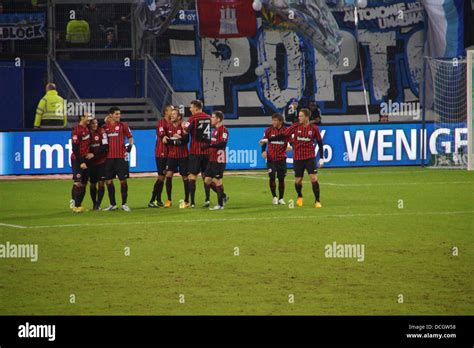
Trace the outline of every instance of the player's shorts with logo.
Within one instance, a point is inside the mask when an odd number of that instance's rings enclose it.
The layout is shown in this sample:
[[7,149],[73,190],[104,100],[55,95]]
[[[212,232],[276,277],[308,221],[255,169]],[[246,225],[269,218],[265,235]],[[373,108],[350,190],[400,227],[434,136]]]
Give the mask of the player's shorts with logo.
[[190,174],[197,175],[200,173],[205,173],[207,167],[209,162],[209,156],[207,155],[199,155],[191,154],[190,156],[189,154],[188,169]]
[[188,174],[188,159],[187,157],[185,158],[168,158],[166,169],[166,171],[171,171],[174,173],[178,172],[182,176],[187,176]]
[[224,175],[224,171],[226,166],[226,163],[211,162],[209,162],[207,167],[205,171],[205,177],[209,177],[218,179],[222,179]]
[[106,180],[106,162],[99,164],[94,164],[88,165],[89,169],[89,178],[90,182],[94,184],[100,181]]
[[267,167],[269,176],[275,176],[279,178],[283,178],[286,176],[287,172],[287,167],[286,158],[285,160],[277,161],[267,161]]
[[309,158],[311,159],[301,160],[295,160],[294,163],[294,167],[295,177],[304,177],[304,173],[305,169],[309,174],[317,174],[317,171],[316,158]]
[[124,180],[128,178],[129,176],[129,167],[128,163],[125,159],[121,158],[108,158],[105,164],[106,166],[106,170],[105,168],[106,174],[105,176],[107,180],[109,180],[113,179],[117,176],[120,180]]
[[73,178],[74,182],[80,182],[84,184],[88,183],[89,175],[89,169],[82,169],[80,166],[80,162],[77,160],[72,160],[72,162]]
[[157,172],[160,175],[164,175],[166,172],[168,158],[164,157],[155,157]]

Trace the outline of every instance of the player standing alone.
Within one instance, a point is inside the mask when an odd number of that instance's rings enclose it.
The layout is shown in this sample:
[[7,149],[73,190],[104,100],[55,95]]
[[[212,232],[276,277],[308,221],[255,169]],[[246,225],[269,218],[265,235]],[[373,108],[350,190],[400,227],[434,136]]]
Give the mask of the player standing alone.
[[319,129],[315,124],[310,124],[310,110],[306,109],[302,109],[298,116],[299,122],[294,124],[285,130],[284,134],[261,140],[261,144],[271,141],[286,139],[291,139],[294,147],[294,158],[295,186],[298,197],[296,203],[297,206],[303,206],[302,183],[303,175],[306,169],[310,177],[315,198],[314,208],[321,208],[320,197],[320,186],[317,177],[317,168],[315,150],[315,145],[318,144],[320,158],[318,167],[322,167],[324,163],[324,153],[322,139]]
[[226,148],[228,140],[228,130],[223,124],[224,114],[220,111],[214,111],[211,120],[213,128],[215,127],[212,133],[210,144],[203,145],[205,148],[208,147],[210,151],[209,163],[204,174],[205,178],[205,184],[208,191],[212,186],[215,190],[218,198],[218,205],[217,205],[209,210],[217,210],[224,209],[224,203],[226,203],[228,199],[224,192],[223,181],[223,176],[226,164]]
[[[131,153],[130,152],[134,144],[134,140],[128,124],[120,121],[121,117],[121,110],[117,107],[111,107],[104,127],[107,134],[109,146],[106,163],[106,180],[110,203],[109,207],[104,210],[109,211],[117,209],[115,197],[115,188],[113,183],[113,179],[118,176],[121,186],[122,205],[121,209],[130,213],[131,209],[127,206],[128,190],[127,179],[129,176],[129,168],[128,163],[125,159],[125,152]],[[124,137],[129,138],[129,145],[125,146]]]
[[[191,203],[190,208],[195,208],[196,177],[200,172],[203,176],[209,161],[209,149],[205,146],[209,144],[211,136],[211,117],[202,111],[203,107],[202,101],[195,100],[190,103],[191,116],[185,124],[184,129],[185,132],[191,135],[191,140],[189,160],[189,173],[188,180]],[[204,207],[209,207],[210,193],[209,189],[205,184],[205,193],[206,197]]]
[[188,149],[187,145],[189,140],[189,135],[184,133],[182,125],[182,116],[177,108],[174,108],[171,115],[171,122],[167,125],[166,130],[167,135],[163,138],[163,142],[168,145],[168,157],[166,169],[166,182],[167,200],[164,206],[166,208],[170,208],[172,204],[172,181],[174,173],[178,171],[182,177],[184,186],[185,197],[183,205],[180,205],[180,208],[189,208],[188,168]]
[[90,151],[90,133],[88,125],[93,116],[87,114],[79,116],[79,124],[73,128],[72,135],[72,148],[71,161],[73,172],[73,178],[74,182],[72,190],[72,195],[71,208],[74,213],[81,213],[85,211],[85,208],[81,205],[85,195],[89,172],[86,162],[94,156]]
[[[267,147],[267,143],[262,143],[262,157],[266,159],[269,178],[269,184],[273,199],[273,204],[286,204],[284,200],[285,182],[285,177],[287,173],[286,153],[288,145],[287,139],[282,139],[280,140],[276,140],[268,141],[268,150]],[[272,116],[272,126],[265,130],[263,139],[269,139],[276,136],[285,134],[284,119],[282,115],[277,113]],[[276,176],[278,179],[278,198],[276,192]]]
[[166,134],[166,127],[170,121],[171,113],[173,109],[173,106],[169,105],[164,108],[163,113],[163,118],[158,122],[156,132],[157,139],[156,140],[155,155],[157,171],[158,176],[153,188],[152,196],[148,205],[148,207],[155,208],[164,206],[161,196],[163,189],[165,178],[167,161],[168,153],[168,146],[162,141]]
[[99,127],[97,119],[93,119],[90,123],[89,128],[91,137],[90,150],[95,156],[90,160],[89,165],[90,194],[93,204],[93,210],[100,210],[100,206],[105,192],[105,178],[106,174],[105,169],[105,163],[107,159],[108,145],[108,139],[104,127]]

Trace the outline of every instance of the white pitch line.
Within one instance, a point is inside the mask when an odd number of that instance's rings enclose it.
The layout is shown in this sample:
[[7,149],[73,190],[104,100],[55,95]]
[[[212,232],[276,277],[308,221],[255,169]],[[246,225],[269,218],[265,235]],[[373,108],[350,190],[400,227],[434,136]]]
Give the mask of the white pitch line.
[[[265,217],[243,218],[226,218],[204,219],[182,220],[178,221],[181,223],[199,223],[222,222],[233,222],[237,221],[241,222],[250,221],[275,220],[304,219],[344,218],[370,217],[389,216],[406,216],[429,215],[448,215],[469,214],[473,214],[474,210],[470,211],[452,211],[430,212],[398,213],[372,213],[350,214],[307,215],[303,216],[273,216]],[[31,226],[24,227],[30,229],[53,228],[78,227],[87,227],[85,226],[93,227],[106,226],[129,225],[150,225],[175,223],[177,220],[156,220],[158,221],[142,222],[138,221],[134,222],[105,223],[91,224],[87,223],[83,224],[67,224],[53,225]]]
[[[435,185],[450,184],[474,184],[474,181],[461,181],[439,182],[423,182],[413,183],[414,182],[407,183],[371,183],[351,184],[337,183],[325,182],[324,180],[320,182],[323,185],[335,186],[348,187],[355,187],[378,186],[393,186],[422,185],[437,184]],[[266,180],[267,182],[268,178],[267,177],[251,176],[244,176],[242,178],[251,179]]]
[[24,229],[29,227],[18,225],[10,224],[0,223],[0,226],[15,228],[20,229]]

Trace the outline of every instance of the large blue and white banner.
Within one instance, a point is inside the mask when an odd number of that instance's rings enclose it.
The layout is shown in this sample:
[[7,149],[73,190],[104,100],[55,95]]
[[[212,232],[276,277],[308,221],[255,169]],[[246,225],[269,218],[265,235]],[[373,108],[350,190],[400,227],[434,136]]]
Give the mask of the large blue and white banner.
[[[323,137],[325,156],[327,160],[326,167],[379,166],[416,165],[421,163],[422,141],[422,130],[421,124],[412,123],[407,124],[332,125],[320,127]],[[0,133],[0,175],[71,173],[70,158],[72,149],[69,131],[37,131],[35,132],[12,132]],[[242,169],[250,170],[266,168],[265,160],[261,156],[261,148],[258,142],[264,131],[264,127],[251,127],[247,128],[229,128],[229,142],[227,150],[227,170]],[[441,128],[434,130],[433,124],[427,124],[425,152],[428,158],[432,154],[442,151],[448,153],[467,145],[467,129],[462,125],[455,125],[449,128]],[[146,172],[155,171],[154,149],[155,145],[155,130],[134,130],[136,146],[129,156],[131,172]],[[292,160],[290,152],[288,161],[291,166]]]

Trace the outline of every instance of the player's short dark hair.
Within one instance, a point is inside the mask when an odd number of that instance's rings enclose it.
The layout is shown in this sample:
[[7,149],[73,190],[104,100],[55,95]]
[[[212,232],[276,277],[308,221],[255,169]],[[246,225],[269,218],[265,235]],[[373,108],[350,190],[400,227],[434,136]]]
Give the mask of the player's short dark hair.
[[215,111],[212,114],[221,121],[223,121],[224,117],[224,115],[222,111],[217,111],[219,110]]
[[203,109],[203,105],[202,101],[198,100],[192,100],[190,104],[201,110]]
[[165,114],[167,110],[172,110],[176,107],[172,105],[166,105],[163,109],[163,114]]
[[301,109],[300,112],[302,112],[305,116],[309,118],[311,114],[311,111],[309,109],[305,108]]
[[117,111],[121,111],[119,107],[115,106],[111,107],[110,107],[108,112],[110,113],[108,114],[113,114]]
[[276,119],[281,122],[284,122],[284,120],[283,116],[279,113],[274,113],[271,118],[274,119]]

